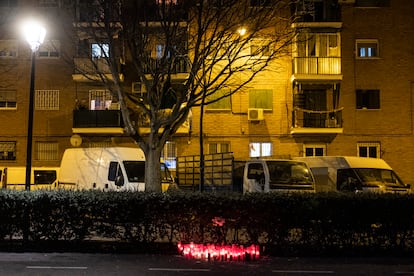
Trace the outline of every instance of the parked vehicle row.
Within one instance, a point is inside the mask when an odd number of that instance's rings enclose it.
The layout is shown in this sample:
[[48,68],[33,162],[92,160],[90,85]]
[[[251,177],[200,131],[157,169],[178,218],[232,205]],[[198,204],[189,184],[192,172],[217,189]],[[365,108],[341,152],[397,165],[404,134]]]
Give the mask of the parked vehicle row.
[[[177,158],[177,178],[174,179],[166,165],[161,162],[162,191],[166,191],[171,186],[177,187],[182,190],[198,191],[203,184],[202,191],[213,192],[240,192],[244,193],[255,192],[323,192],[337,191],[360,192],[380,192],[407,193],[411,192],[411,186],[404,183],[394,170],[383,159],[358,157],[340,156],[296,157],[292,159],[253,159],[245,161],[235,161],[231,153],[205,155],[204,181],[200,181],[200,158],[196,156],[181,158]],[[98,147],[94,148],[72,148],[66,150],[61,161],[61,167],[33,167],[31,175],[31,190],[46,189],[68,189],[81,190],[94,189],[106,191],[145,191],[145,156],[142,150],[138,148],[122,147]],[[0,179],[3,189],[25,190],[26,167],[6,167],[0,169]]]
[[[58,167],[31,167],[31,178],[30,182],[31,190],[48,189],[46,190],[56,189],[57,185],[60,168]],[[0,181],[2,189],[25,190],[26,172],[26,167],[16,167],[10,166],[6,167],[0,168]]]
[[363,192],[374,192],[409,193],[411,190],[411,185],[404,183],[398,175],[383,159],[377,158],[358,157],[350,156],[320,156],[318,157],[298,157],[294,159],[306,162],[310,168],[316,180],[316,191],[340,191]]

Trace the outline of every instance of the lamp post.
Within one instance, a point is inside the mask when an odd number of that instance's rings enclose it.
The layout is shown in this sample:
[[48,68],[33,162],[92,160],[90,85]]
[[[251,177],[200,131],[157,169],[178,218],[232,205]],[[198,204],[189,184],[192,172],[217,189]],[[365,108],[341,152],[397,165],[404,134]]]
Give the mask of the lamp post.
[[43,41],[46,33],[46,30],[39,23],[35,22],[27,22],[24,26],[24,32],[26,39],[29,44],[31,48],[31,71],[30,82],[29,101],[28,120],[27,143],[26,167],[25,190],[30,190],[31,162],[32,160],[32,147],[33,125],[34,101],[35,68],[35,58],[36,52]]

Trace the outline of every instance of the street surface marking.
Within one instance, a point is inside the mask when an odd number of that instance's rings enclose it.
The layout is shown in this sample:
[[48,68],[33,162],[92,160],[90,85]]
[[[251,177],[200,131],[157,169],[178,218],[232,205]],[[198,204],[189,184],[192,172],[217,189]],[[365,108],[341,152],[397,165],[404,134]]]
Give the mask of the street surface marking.
[[282,273],[287,274],[291,273],[292,274],[332,274],[336,273],[334,271],[330,271],[320,270],[321,271],[315,270],[272,270],[272,273]]
[[85,270],[89,267],[76,267],[60,266],[26,266],[27,269],[60,269],[77,270]]
[[153,271],[174,271],[179,272],[183,271],[200,272],[205,272],[212,271],[209,269],[193,269],[177,268],[148,268],[148,270]]

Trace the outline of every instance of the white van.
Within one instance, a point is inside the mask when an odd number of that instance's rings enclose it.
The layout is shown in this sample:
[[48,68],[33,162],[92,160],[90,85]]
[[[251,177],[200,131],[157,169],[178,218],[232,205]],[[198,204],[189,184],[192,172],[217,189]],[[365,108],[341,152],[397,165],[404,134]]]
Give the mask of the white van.
[[250,192],[315,192],[315,182],[312,174],[306,163],[302,161],[281,159],[269,160],[258,159],[246,161],[244,169],[243,186],[243,193]]
[[[112,191],[145,191],[145,156],[143,151],[139,148],[123,147],[99,147],[95,148],[72,148],[65,150],[61,163],[58,185],[60,189],[73,189],[77,190],[88,189],[94,189]],[[163,184],[163,190],[168,188],[166,182],[171,183],[173,180],[167,168],[162,168]]]
[[[30,190],[37,190],[44,189],[49,190],[57,188],[57,181],[59,173],[59,167],[32,167],[31,169]],[[1,187],[4,189],[25,190],[26,172],[26,167],[22,167],[7,167],[0,169],[0,173]]]
[[365,192],[384,192],[405,193],[410,192],[410,185],[406,185],[387,163],[383,159],[362,157],[344,156],[320,156],[316,157],[297,157],[293,159],[305,161],[311,169],[316,180],[316,191],[342,191]]

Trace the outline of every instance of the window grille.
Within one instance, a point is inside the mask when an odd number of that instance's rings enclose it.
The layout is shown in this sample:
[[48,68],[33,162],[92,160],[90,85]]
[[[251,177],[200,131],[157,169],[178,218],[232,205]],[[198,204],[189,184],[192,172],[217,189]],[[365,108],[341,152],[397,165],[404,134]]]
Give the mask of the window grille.
[[4,142],[0,142],[0,160],[16,160],[16,142],[12,141],[13,142],[9,142],[3,141]]
[[37,142],[36,145],[36,152],[35,159],[41,161],[54,161],[58,160],[58,151],[59,147],[57,142]]
[[35,109],[38,110],[59,110],[59,90],[36,90],[35,93]]

